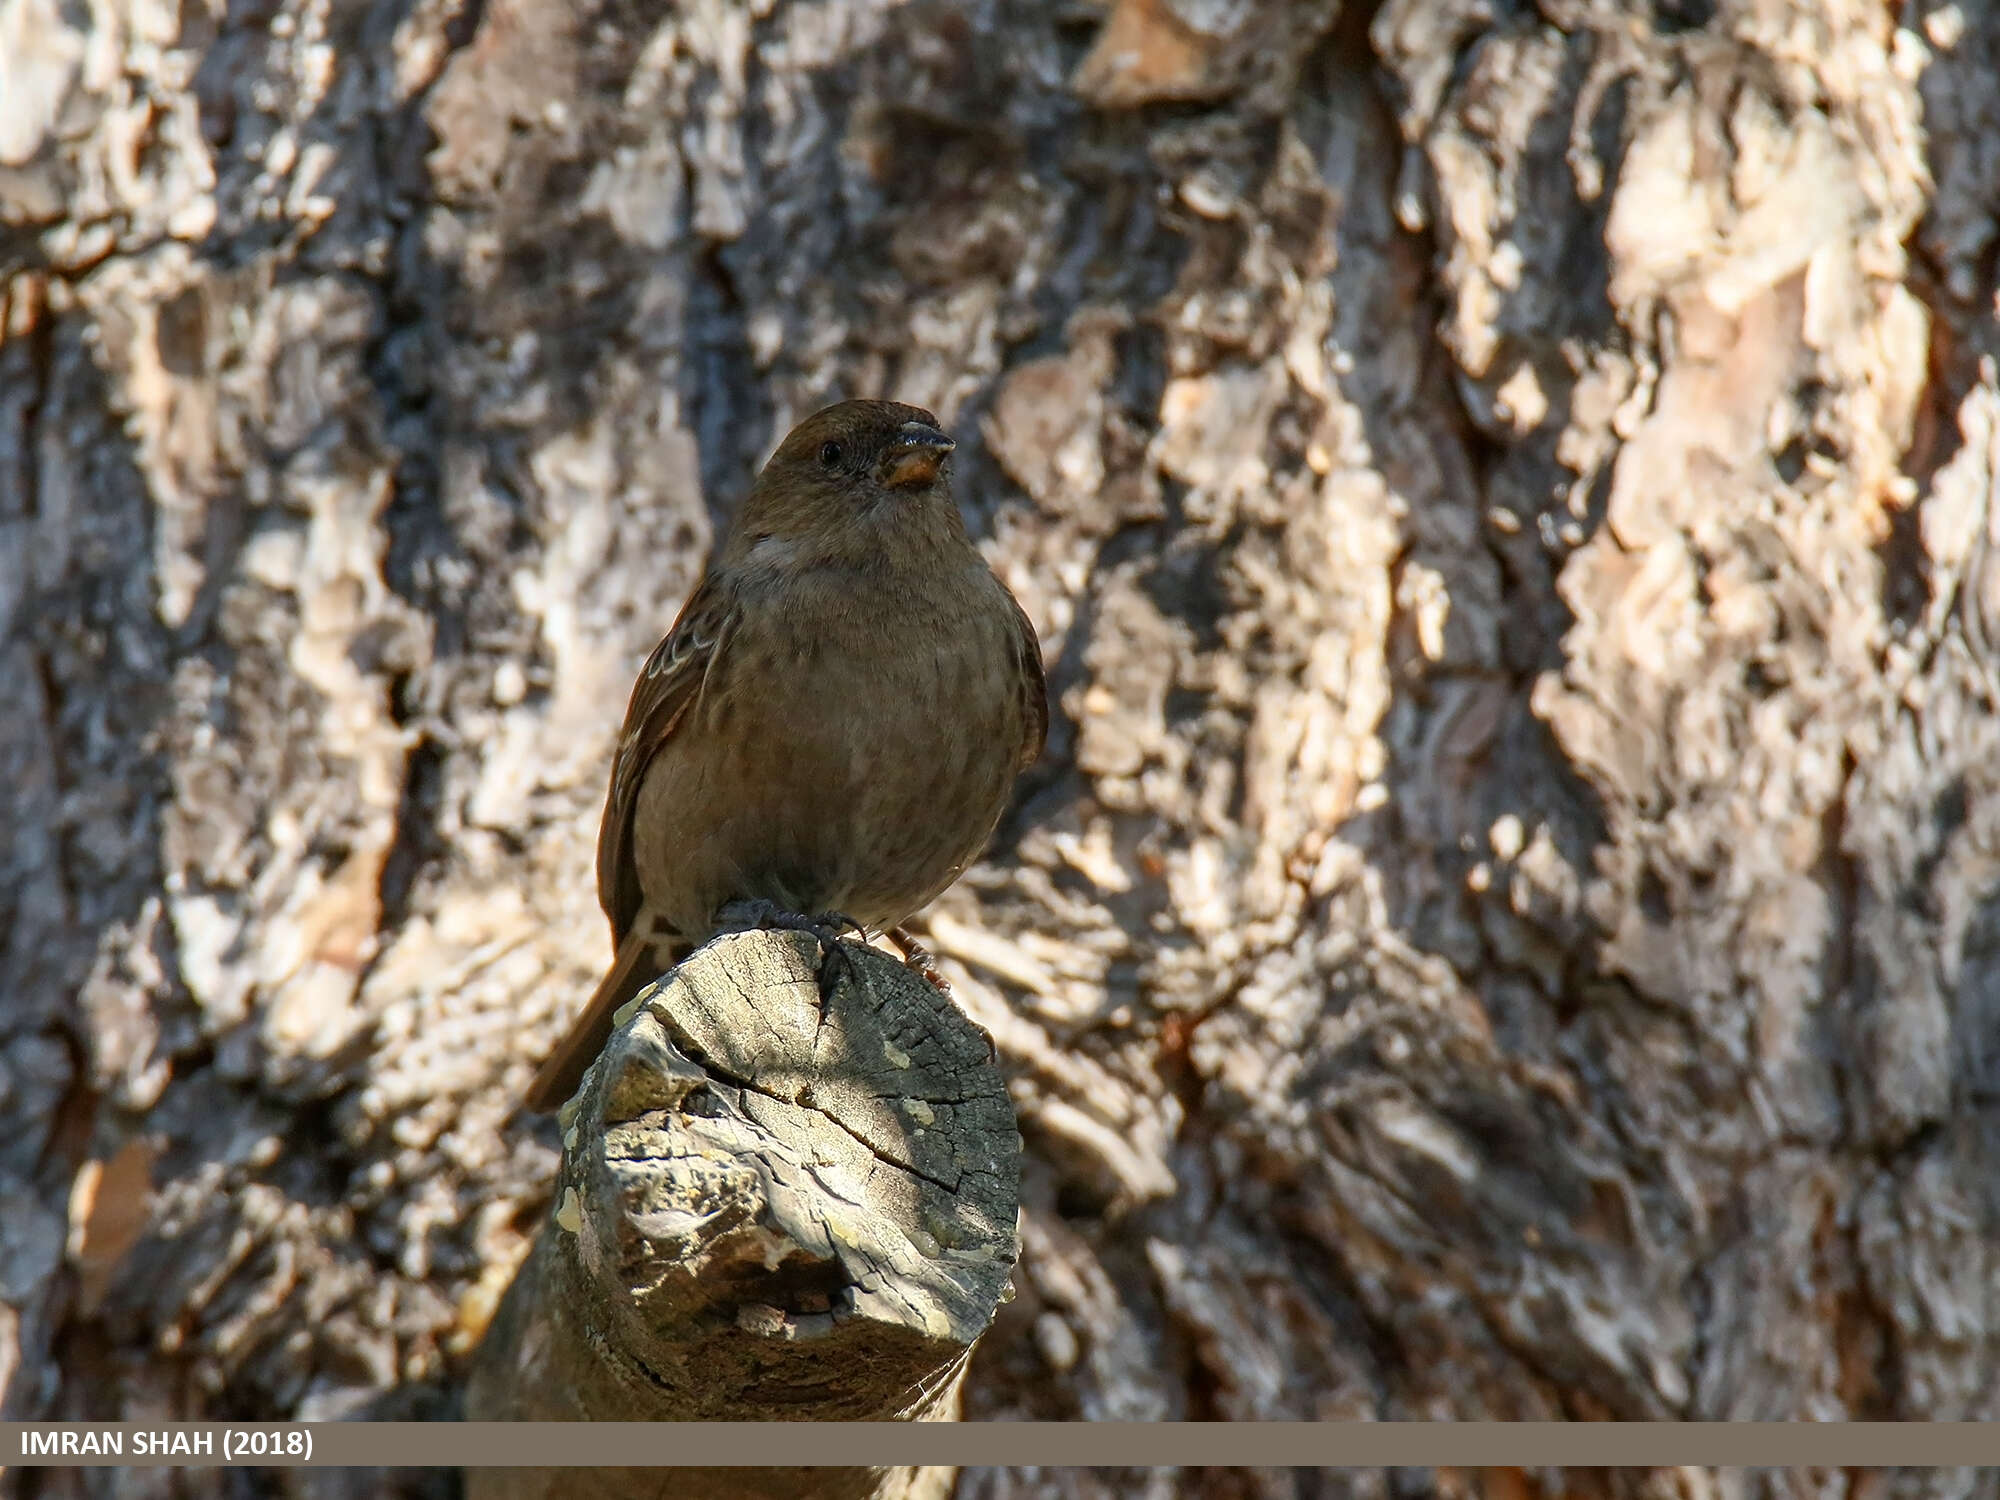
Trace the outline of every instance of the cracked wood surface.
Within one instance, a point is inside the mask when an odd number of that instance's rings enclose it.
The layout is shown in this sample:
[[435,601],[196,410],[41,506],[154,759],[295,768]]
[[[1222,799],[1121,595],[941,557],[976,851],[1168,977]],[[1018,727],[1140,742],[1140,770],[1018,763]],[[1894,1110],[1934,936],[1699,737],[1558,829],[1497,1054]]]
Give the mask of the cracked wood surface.
[[[473,1420],[949,1420],[958,1413],[964,1364],[1007,1288],[1015,1257],[1020,1134],[986,1038],[928,983],[885,954],[862,949],[822,1011],[810,936],[762,931],[717,938],[636,1000],[559,1121],[565,1147],[553,1209],[472,1362],[465,1412]],[[811,1500],[945,1493],[948,1472],[905,1471],[719,1472],[675,1475],[673,1494],[692,1496],[792,1495]],[[521,1500],[549,1494],[651,1494],[643,1474],[479,1471],[469,1481],[474,1500]]]

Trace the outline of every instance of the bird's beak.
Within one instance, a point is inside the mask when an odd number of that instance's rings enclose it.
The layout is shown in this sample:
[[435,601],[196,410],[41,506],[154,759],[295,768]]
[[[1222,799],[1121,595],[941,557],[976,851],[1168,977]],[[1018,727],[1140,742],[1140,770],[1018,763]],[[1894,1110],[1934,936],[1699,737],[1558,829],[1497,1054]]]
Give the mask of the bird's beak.
[[889,488],[910,488],[930,485],[935,480],[945,459],[956,447],[954,440],[937,429],[922,422],[913,421],[903,424],[883,459],[883,481]]

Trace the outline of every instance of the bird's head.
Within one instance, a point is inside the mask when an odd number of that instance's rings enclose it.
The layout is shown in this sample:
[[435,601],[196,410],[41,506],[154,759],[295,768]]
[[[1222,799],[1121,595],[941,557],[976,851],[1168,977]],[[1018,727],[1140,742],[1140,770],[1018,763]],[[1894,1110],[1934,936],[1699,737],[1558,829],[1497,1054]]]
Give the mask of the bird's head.
[[877,545],[897,534],[910,537],[941,527],[963,537],[962,523],[950,491],[948,458],[955,445],[930,412],[918,407],[885,401],[852,400],[825,407],[796,425],[765,464],[733,528],[734,540],[745,549],[770,539],[811,551],[855,545]]

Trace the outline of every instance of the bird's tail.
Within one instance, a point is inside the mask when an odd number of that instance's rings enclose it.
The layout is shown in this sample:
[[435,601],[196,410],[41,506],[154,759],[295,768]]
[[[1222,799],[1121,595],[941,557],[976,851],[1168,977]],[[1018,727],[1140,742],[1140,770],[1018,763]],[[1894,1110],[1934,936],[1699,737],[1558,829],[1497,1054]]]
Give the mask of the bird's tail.
[[668,942],[655,935],[643,913],[622,939],[611,967],[567,1033],[535,1075],[526,1092],[525,1103],[530,1111],[544,1113],[555,1111],[569,1099],[611,1035],[614,1013],[691,950],[686,942]]

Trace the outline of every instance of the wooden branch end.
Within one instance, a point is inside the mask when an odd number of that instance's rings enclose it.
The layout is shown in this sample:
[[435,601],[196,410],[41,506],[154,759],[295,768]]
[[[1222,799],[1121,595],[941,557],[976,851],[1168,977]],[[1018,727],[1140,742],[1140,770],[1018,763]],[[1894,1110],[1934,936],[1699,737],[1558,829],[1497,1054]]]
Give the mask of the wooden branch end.
[[947,1418],[955,1414],[957,1381],[970,1348],[989,1323],[1013,1268],[1021,1138],[986,1037],[930,985],[884,953],[849,945],[854,962],[821,1013],[813,939],[798,933],[751,932],[716,939],[639,997],[560,1118],[565,1150],[552,1214],[478,1352],[466,1402],[473,1419],[709,1420]]

